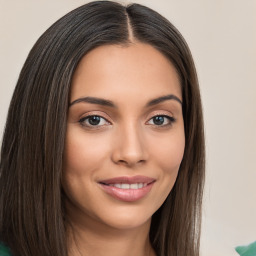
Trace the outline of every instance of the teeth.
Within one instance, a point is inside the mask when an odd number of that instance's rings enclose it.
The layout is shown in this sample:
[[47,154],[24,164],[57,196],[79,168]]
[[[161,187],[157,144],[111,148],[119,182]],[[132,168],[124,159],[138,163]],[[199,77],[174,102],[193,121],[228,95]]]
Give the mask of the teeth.
[[123,184],[117,183],[113,184],[109,184],[109,186],[112,186],[123,189],[139,189],[144,187],[147,186],[147,183],[137,183],[129,184],[121,183]]
[[136,183],[134,184],[130,184],[130,189],[138,189],[139,185],[140,184]]
[[130,185],[128,184],[121,184],[121,189],[130,189]]

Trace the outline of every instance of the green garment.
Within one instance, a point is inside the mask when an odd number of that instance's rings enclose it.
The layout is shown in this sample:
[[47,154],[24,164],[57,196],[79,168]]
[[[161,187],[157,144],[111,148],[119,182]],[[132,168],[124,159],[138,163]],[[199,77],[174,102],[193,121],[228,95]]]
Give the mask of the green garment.
[[239,246],[234,249],[239,253],[240,256],[256,256],[256,241],[246,246]]
[[10,250],[5,246],[1,243],[0,244],[0,256],[11,256]]

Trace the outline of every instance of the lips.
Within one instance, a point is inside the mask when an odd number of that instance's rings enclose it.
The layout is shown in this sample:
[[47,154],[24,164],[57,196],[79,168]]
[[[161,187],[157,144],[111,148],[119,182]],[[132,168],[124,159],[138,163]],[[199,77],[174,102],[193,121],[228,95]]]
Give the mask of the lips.
[[116,199],[123,201],[130,202],[139,200],[146,196],[150,191],[156,180],[152,178],[145,176],[134,176],[130,177],[128,176],[125,176],[121,177],[116,177],[111,179],[103,180],[99,181],[99,184],[103,190],[105,192]]

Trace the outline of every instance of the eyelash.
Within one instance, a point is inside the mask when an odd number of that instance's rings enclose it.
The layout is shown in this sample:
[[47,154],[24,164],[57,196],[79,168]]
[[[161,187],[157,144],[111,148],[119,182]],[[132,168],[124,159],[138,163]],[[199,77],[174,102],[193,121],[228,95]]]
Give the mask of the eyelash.
[[[98,129],[105,125],[97,125],[85,124],[86,121],[90,119],[88,118],[95,117],[99,117],[102,121],[102,119],[105,120],[106,123],[110,124],[110,122],[105,118],[99,115],[89,115],[85,117],[84,117],[79,120],[80,125],[83,127],[85,127],[91,129]],[[160,115],[156,115],[150,118],[148,122],[153,119],[157,117],[162,117],[168,119],[168,123],[163,125],[150,124],[150,125],[154,125],[158,128],[163,128],[167,127],[172,126],[172,124],[177,120],[174,117],[166,115],[162,115],[158,114]]]

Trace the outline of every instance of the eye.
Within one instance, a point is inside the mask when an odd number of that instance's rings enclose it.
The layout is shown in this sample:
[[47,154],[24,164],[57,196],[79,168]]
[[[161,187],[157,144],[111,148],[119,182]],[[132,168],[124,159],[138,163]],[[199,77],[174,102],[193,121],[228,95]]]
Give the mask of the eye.
[[171,117],[172,116],[162,115],[157,115],[153,117],[148,121],[148,124],[152,125],[161,126],[166,126],[171,125],[174,121],[175,123],[175,118]]
[[87,116],[80,119],[79,122],[82,126],[93,127],[93,126],[97,127],[102,126],[109,124],[109,122],[104,118],[100,116],[96,115],[89,115],[91,116]]

